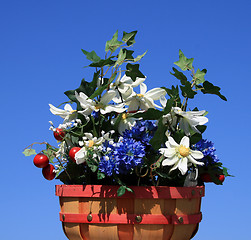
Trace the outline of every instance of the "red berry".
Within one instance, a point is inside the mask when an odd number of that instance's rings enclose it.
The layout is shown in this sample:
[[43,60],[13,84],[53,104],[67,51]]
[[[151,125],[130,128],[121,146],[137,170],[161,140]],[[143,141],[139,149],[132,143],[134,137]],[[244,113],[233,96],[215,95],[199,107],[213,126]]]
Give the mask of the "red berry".
[[53,170],[55,169],[53,165],[50,164],[48,165],[42,169],[42,173],[45,179],[50,180],[54,179],[56,175],[56,174]]
[[56,140],[61,141],[62,141],[65,136],[65,132],[61,129],[60,128],[56,128],[56,129],[53,133]]
[[75,158],[75,154],[82,148],[79,147],[75,147],[71,148],[69,152],[69,156],[72,161],[76,162]]
[[44,154],[42,153],[40,153],[36,155],[33,160],[34,165],[39,168],[43,168],[47,166],[48,166],[49,162],[49,161],[48,157]]
[[219,175],[218,177],[219,181],[224,182],[225,178],[225,175]]
[[212,182],[212,181],[211,177],[209,173],[204,173],[200,175],[201,180],[204,182]]

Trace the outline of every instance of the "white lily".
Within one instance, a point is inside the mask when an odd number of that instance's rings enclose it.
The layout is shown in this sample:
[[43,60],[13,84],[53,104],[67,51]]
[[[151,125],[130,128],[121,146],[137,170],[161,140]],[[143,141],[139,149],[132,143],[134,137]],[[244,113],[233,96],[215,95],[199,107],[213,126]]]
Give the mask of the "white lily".
[[[116,91],[116,95],[113,99],[114,102],[119,103],[129,97],[133,92],[133,88],[144,82],[146,78],[136,78],[136,80],[134,81],[129,77],[125,75],[121,78],[121,72],[120,70],[118,76],[116,79],[114,83],[111,83],[110,88]],[[122,100],[121,98],[122,96]]]
[[72,109],[71,105],[70,104],[66,104],[64,107],[64,111],[63,109],[60,109],[56,107],[51,104],[49,104],[51,113],[55,115],[57,115],[63,118],[64,119],[64,123],[69,122],[75,119],[76,119],[77,115],[77,111]]
[[109,113],[113,111],[119,113],[123,112],[127,109],[123,108],[125,104],[119,104],[115,105],[107,104],[115,97],[116,93],[114,90],[109,90],[102,96],[99,102],[91,100],[87,95],[82,92],[79,93],[75,92],[75,95],[81,106],[84,110],[81,112],[85,115],[89,115],[94,111],[98,112],[99,111],[103,114]]
[[173,129],[177,123],[178,119],[178,117],[180,117],[180,121],[179,125],[182,130],[184,130],[185,134],[189,136],[190,135],[190,131],[191,129],[196,132],[199,133],[201,132],[196,128],[196,126],[201,125],[203,125],[208,122],[208,118],[204,116],[202,115],[204,115],[206,111],[205,110],[199,111],[189,111],[185,112],[181,110],[182,109],[178,107],[174,107],[171,109],[171,113],[167,114],[163,116],[163,124],[165,124],[168,122]]
[[[136,120],[140,120],[138,119],[133,117],[133,114],[127,113],[122,113],[122,115],[120,121],[118,125],[118,132],[122,135],[125,130],[128,129],[128,130],[132,129],[132,127],[136,124]],[[111,120],[112,124],[115,124],[116,120],[117,122],[118,117]]]
[[203,164],[205,163],[196,161],[196,159],[201,159],[204,157],[203,153],[199,151],[191,150],[189,146],[190,141],[188,137],[184,136],[181,140],[180,144],[177,144],[173,138],[172,137],[168,137],[168,141],[165,143],[166,147],[167,148],[160,148],[159,150],[166,158],[162,161],[162,165],[165,166],[173,166],[170,171],[170,172],[178,168],[183,176],[186,173],[188,169],[188,165],[194,164],[197,165],[205,165]]
[[92,150],[93,154],[99,155],[99,148],[102,148],[102,143],[106,141],[110,141],[111,140],[110,135],[114,133],[114,131],[109,131],[111,132],[106,133],[103,131],[101,132],[102,136],[98,138],[93,136],[91,133],[85,133],[83,139],[83,141],[80,141],[79,144],[80,146],[84,146],[75,154],[75,159],[77,164],[80,164],[84,162],[88,159],[88,150]]
[[146,110],[149,108],[153,108],[157,107],[162,109],[164,107],[159,106],[153,102],[155,101],[153,100],[158,100],[162,98],[162,96],[166,94],[166,92],[164,89],[160,88],[156,88],[152,89],[147,92],[147,88],[146,84],[142,83],[140,85],[140,92],[141,93],[137,94],[134,92],[133,93],[126,101],[129,106],[128,111],[136,111],[140,108],[142,110]]

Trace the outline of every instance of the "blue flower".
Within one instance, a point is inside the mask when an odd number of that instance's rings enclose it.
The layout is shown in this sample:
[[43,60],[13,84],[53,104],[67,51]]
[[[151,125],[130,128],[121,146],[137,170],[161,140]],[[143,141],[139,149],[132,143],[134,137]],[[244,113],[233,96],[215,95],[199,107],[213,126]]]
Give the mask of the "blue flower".
[[152,121],[144,121],[138,120],[134,126],[131,130],[125,130],[123,134],[123,137],[126,138],[132,138],[143,143],[147,145],[149,145],[149,142],[157,129],[156,123],[155,125]]
[[193,146],[196,149],[200,151],[204,154],[204,158],[201,160],[205,163],[206,167],[208,165],[212,165],[220,161],[215,153],[216,149],[214,148],[214,144],[212,142],[205,139],[201,139],[200,141]]
[[107,147],[104,147],[103,152],[104,150],[104,155],[100,160],[99,166],[99,170],[104,173],[108,176],[110,176],[113,174],[126,174],[131,172],[136,166],[140,166],[141,165],[143,161],[143,157],[145,156],[145,147],[142,143],[131,138],[120,138],[120,140],[112,145],[110,144],[109,143]]

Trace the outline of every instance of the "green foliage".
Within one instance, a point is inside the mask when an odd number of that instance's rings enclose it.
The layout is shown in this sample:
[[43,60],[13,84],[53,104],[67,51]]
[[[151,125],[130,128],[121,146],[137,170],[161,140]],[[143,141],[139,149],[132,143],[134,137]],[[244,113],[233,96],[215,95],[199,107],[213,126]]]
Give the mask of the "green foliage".
[[180,80],[182,85],[185,85],[187,81],[187,77],[181,72],[177,70],[177,69],[173,67],[172,70],[173,68],[174,73],[170,72],[173,76],[174,76],[179,80]]
[[202,93],[207,94],[214,94],[220,97],[222,100],[227,101],[226,97],[221,94],[220,92],[221,88],[217,86],[215,86],[211,83],[207,81],[206,80],[203,84],[203,88],[202,91],[201,89]]
[[106,42],[105,50],[106,52],[111,51],[111,53],[115,52],[117,48],[118,48],[124,43],[120,41],[118,41],[118,32],[117,30],[115,34],[114,34],[112,39]]
[[198,92],[193,91],[192,86],[190,82],[186,81],[185,84],[185,86],[180,86],[180,88],[182,92],[182,96],[186,98],[190,98],[193,99],[194,97],[197,93]]
[[139,64],[133,64],[135,65],[128,63],[126,66],[127,71],[125,72],[126,76],[131,77],[131,79],[135,81],[137,77],[141,78],[145,78],[145,77],[139,69]]
[[179,50],[179,61],[173,63],[176,65],[180,67],[182,71],[191,70],[193,69],[193,64],[192,66],[194,58],[189,58],[191,59],[186,58],[181,50]]
[[198,69],[195,74],[193,78],[193,82],[194,80],[196,85],[197,85],[201,83],[204,83],[205,82],[205,78],[204,77],[207,72],[207,71],[208,70],[204,69],[200,71],[200,69]]
[[129,33],[128,33],[124,31],[123,34],[122,42],[123,41],[128,45],[126,46],[130,46],[134,44],[135,42],[135,37],[137,33],[137,31],[133,31]]
[[81,49],[84,54],[85,54],[87,59],[95,63],[100,61],[101,59],[96,53],[95,51],[88,52],[88,51]]
[[133,114],[133,117],[138,118],[143,118],[145,120],[157,120],[161,118],[163,114],[163,112],[156,109],[151,108],[147,110],[147,111],[135,114],[134,116]]
[[23,152],[24,155],[27,156],[36,155],[37,154],[35,150],[31,148],[32,149],[25,149]]

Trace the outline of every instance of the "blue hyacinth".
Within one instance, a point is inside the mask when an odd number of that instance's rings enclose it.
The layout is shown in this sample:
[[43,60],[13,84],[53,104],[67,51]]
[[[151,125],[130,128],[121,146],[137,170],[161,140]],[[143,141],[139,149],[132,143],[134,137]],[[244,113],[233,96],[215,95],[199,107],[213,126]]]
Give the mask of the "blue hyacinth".
[[138,120],[134,126],[131,130],[125,130],[123,134],[123,137],[126,138],[132,138],[138,141],[140,141],[144,144],[149,145],[149,142],[157,129],[156,123],[155,125],[152,121],[144,121]]
[[108,176],[110,176],[113,174],[125,174],[130,173],[130,171],[136,167],[141,165],[143,161],[143,157],[145,156],[145,147],[142,143],[131,138],[120,138],[120,139],[117,143],[111,144],[106,144],[103,149],[104,155],[100,160],[99,166],[99,170],[104,173]]
[[214,148],[214,144],[212,142],[205,139],[201,139],[199,142],[194,145],[194,149],[201,151],[204,155],[204,158],[202,160],[205,164],[206,166],[210,164],[211,165],[216,163],[220,161],[215,153],[216,149]]

